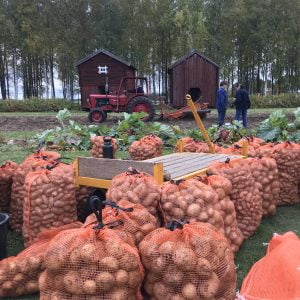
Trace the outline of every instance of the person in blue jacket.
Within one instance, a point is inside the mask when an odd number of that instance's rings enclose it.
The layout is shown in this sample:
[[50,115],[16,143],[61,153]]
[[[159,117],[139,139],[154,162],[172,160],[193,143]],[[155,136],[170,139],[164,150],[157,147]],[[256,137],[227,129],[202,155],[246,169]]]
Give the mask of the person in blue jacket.
[[236,108],[235,120],[240,121],[241,116],[242,117],[243,127],[246,128],[247,128],[247,111],[250,107],[250,100],[249,95],[247,91],[243,85],[237,82],[236,87],[237,92],[236,90],[235,100],[234,104]]
[[218,123],[219,127],[223,125],[226,113],[226,111],[228,103],[227,86],[227,82],[225,81],[221,81],[220,83],[220,87],[217,92],[216,106],[218,113]]

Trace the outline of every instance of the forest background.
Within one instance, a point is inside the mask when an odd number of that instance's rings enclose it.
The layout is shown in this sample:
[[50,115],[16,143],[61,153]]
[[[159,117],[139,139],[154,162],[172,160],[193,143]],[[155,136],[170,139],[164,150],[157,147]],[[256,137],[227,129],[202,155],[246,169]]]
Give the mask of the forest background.
[[[243,81],[252,94],[269,94],[292,93],[300,91],[300,1],[295,0],[72,0],[0,0],[0,98],[54,98],[61,97],[73,100],[78,90],[78,77],[75,62],[101,47],[126,59],[138,69],[139,74],[149,78],[151,94],[167,96],[168,86],[167,70],[171,63],[192,49],[197,49],[220,65],[220,78],[228,81],[232,87],[235,81]],[[58,95],[58,81],[61,88],[61,95]]]

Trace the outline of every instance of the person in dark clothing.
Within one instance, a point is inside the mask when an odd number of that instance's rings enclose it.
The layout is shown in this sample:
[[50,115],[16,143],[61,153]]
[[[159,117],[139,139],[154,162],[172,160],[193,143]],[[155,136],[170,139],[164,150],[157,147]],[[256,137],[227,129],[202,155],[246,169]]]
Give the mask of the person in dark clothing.
[[242,117],[243,127],[246,128],[247,128],[247,111],[250,107],[250,100],[249,95],[247,91],[242,84],[238,83],[237,82],[236,89],[237,89],[235,97],[236,100],[235,100],[234,104],[236,108],[235,120],[240,121],[241,116]]
[[227,89],[227,82],[223,81],[220,82],[220,87],[217,92],[216,106],[218,113],[218,123],[219,127],[223,125],[226,113],[226,111],[228,103],[228,97],[226,89]]

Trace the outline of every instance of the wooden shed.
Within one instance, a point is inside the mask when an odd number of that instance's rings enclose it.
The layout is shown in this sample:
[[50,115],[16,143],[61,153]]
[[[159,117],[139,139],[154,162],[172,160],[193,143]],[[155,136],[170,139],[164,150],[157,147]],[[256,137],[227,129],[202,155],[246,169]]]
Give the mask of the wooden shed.
[[192,51],[176,61],[170,66],[168,71],[169,75],[169,86],[170,104],[175,107],[181,107],[186,106],[185,96],[187,93],[191,94],[193,100],[195,101],[202,97],[202,102],[208,102],[210,107],[214,107],[215,105],[216,94],[218,86],[219,76],[219,66],[214,62],[196,50],[192,50]]
[[[131,77],[135,76],[136,72],[136,68],[135,68],[127,62],[121,58],[106,50],[101,49],[78,61],[75,65],[78,69],[79,78],[79,82],[81,97],[81,105],[83,109],[89,108],[88,107],[87,99],[90,94],[105,93],[105,88],[106,78],[108,78],[109,91],[114,93],[118,90],[122,77]],[[99,67],[108,67],[108,74],[98,74]]]

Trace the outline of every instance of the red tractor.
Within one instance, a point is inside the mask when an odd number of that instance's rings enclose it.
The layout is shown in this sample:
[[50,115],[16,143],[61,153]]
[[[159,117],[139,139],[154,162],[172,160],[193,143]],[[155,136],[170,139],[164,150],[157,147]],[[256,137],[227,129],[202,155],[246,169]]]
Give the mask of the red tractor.
[[143,77],[123,77],[120,83],[118,90],[115,94],[108,92],[108,84],[106,84],[106,94],[90,94],[88,100],[90,112],[89,113],[89,121],[92,122],[101,123],[105,121],[107,117],[107,112],[125,112],[129,113],[138,112],[144,112],[148,114],[142,121],[150,121],[153,119],[155,112],[154,106],[153,105],[148,97],[148,83],[147,78]]

